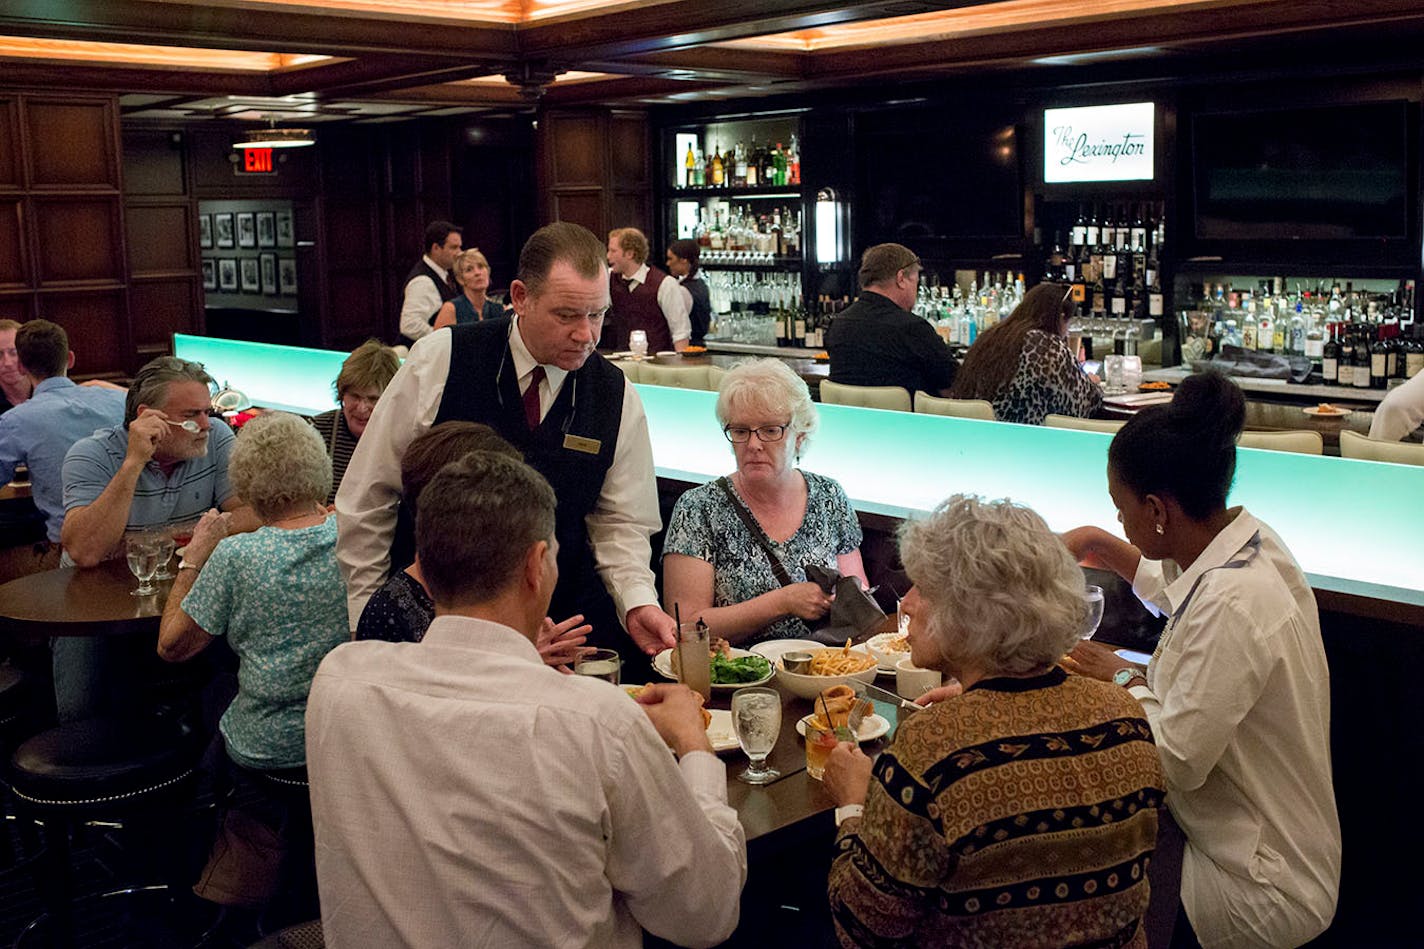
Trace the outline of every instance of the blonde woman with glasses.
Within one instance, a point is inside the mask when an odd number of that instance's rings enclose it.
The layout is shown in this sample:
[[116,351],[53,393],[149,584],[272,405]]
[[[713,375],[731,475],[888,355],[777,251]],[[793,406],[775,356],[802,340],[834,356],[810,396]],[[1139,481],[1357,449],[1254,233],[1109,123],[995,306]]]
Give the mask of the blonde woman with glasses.
[[724,378],[715,412],[737,462],[734,473],[684,493],[675,506],[664,541],[663,565],[666,610],[678,609],[684,624],[702,618],[717,635],[742,645],[778,638],[803,638],[830,610],[831,598],[806,577],[805,566],[814,563],[866,581],[860,552],[861,528],[843,488],[832,479],[799,469],[797,464],[819,422],[805,383],[780,359],[770,358],[740,363]]

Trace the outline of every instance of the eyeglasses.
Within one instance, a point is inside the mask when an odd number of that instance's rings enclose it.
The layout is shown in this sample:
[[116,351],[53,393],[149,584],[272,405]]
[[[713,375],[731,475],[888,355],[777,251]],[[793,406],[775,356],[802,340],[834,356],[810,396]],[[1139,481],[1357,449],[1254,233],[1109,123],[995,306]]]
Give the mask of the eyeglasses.
[[781,441],[789,427],[789,424],[763,426],[756,428],[726,425],[723,429],[725,437],[734,444],[747,443],[754,432],[761,442],[766,443]]

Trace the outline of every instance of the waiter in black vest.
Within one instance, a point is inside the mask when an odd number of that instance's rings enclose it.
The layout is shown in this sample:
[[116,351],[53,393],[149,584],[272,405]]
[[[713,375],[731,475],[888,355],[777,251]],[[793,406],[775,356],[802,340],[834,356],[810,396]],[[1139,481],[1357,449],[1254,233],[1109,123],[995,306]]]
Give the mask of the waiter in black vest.
[[387,577],[400,497],[400,459],[411,439],[436,423],[457,419],[486,423],[525,453],[526,459],[550,481],[557,497],[556,534],[560,575],[549,613],[562,618],[581,612],[594,629],[590,642],[619,649],[631,674],[646,668],[626,639],[630,634],[639,652],[650,655],[675,643],[675,622],[658,607],[649,539],[661,526],[647,423],[641,401],[622,373],[594,351],[610,301],[602,245],[585,227],[558,222],[539,229],[523,247],[510,293],[515,317],[456,326],[419,341],[382,396],[357,447],[336,498],[339,532],[337,555],[347,586],[350,623],[354,629],[365,603]]
[[460,292],[452,271],[455,258],[462,250],[462,228],[442,219],[426,225],[423,241],[425,251],[421,259],[415,263],[406,277],[399,327],[404,342],[410,344],[432,332],[433,320],[443,303],[456,297]]

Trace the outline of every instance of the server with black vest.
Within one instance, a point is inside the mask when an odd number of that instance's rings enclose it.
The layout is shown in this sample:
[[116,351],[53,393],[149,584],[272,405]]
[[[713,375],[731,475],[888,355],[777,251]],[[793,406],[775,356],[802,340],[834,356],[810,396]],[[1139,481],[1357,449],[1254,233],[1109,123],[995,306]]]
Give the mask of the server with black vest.
[[452,271],[455,258],[462,250],[462,228],[447,221],[433,221],[426,226],[423,239],[424,255],[412,267],[405,280],[399,326],[403,341],[409,344],[433,332],[433,321],[443,303],[460,295]]
[[594,628],[590,641],[620,649],[631,672],[646,667],[638,657],[674,645],[675,622],[659,608],[651,565],[650,536],[661,527],[646,416],[636,392],[621,373],[594,351],[609,302],[603,245],[586,228],[559,222],[540,229],[525,243],[510,291],[515,317],[455,327],[420,340],[383,395],[354,454],[336,500],[339,528],[337,555],[347,584],[350,621],[354,629],[365,603],[387,576],[400,496],[400,457],[415,435],[442,421],[460,419],[486,423],[523,451],[528,461],[548,479],[556,493],[559,579],[550,608],[554,616],[584,615]]

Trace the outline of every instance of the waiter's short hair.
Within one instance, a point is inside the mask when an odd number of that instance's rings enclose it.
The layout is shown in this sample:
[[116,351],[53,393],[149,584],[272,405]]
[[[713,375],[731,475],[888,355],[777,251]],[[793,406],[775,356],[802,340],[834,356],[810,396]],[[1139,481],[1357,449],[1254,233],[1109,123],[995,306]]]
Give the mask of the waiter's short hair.
[[649,243],[645,235],[638,228],[628,227],[613,229],[609,235],[625,253],[631,254],[636,261],[641,264],[646,262],[649,254]]
[[885,243],[868,247],[862,255],[858,277],[860,287],[865,288],[892,280],[901,271],[921,264],[920,258],[906,246],[896,243]]
[[540,228],[527,240],[520,253],[516,276],[531,295],[537,295],[554,264],[561,261],[569,264],[579,276],[590,279],[606,273],[606,247],[588,228],[569,222],[556,222]]
[[65,376],[68,369],[69,347],[67,334],[63,327],[44,319],[34,319],[23,324],[16,333],[15,345],[21,368],[33,377],[41,379]]
[[443,246],[451,233],[463,234],[463,229],[459,226],[445,220],[438,220],[428,223],[424,232],[424,244],[421,253],[427,253],[432,246],[437,245]]
[[437,607],[458,607],[488,602],[507,589],[518,573],[530,548],[541,541],[554,542],[556,499],[546,478],[525,463],[491,451],[476,451],[441,469],[420,495],[416,519],[416,547],[423,579]]

